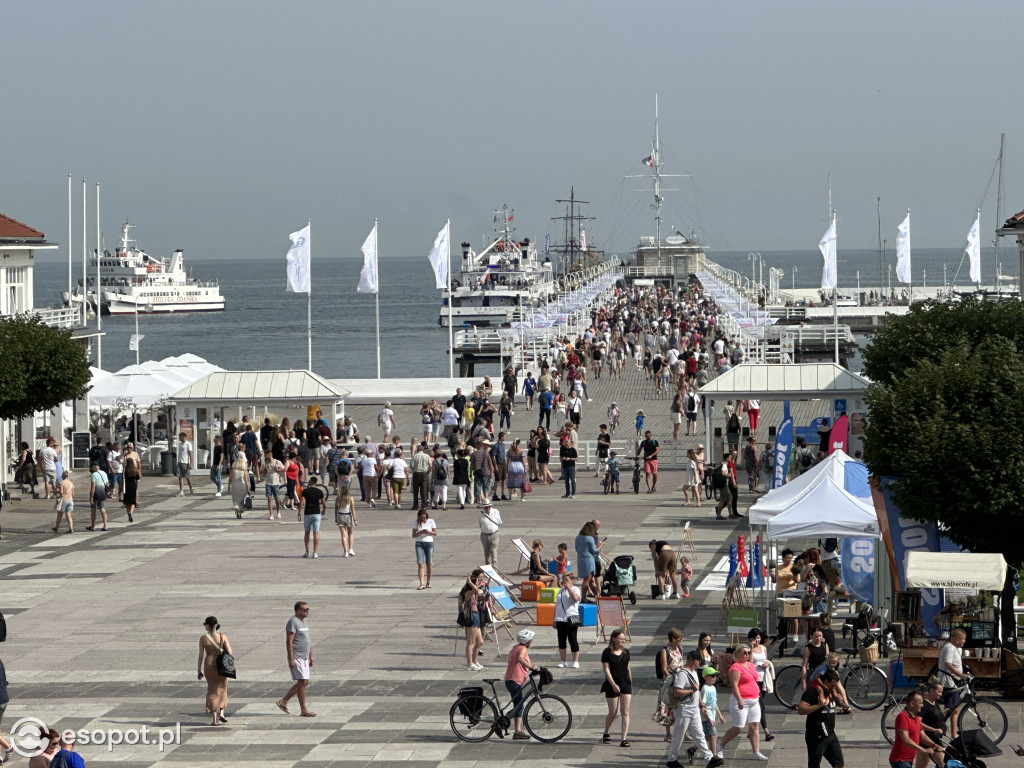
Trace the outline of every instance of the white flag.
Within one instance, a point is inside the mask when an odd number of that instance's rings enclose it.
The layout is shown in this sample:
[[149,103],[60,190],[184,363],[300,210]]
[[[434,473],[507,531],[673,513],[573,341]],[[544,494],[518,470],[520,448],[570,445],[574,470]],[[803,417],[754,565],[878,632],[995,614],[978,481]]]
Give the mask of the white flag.
[[139,343],[145,337],[141,334],[133,334],[130,336],[129,349],[131,351],[139,351]]
[[580,247],[581,251],[588,251],[587,245],[586,236],[585,230],[581,228],[580,233]]
[[970,280],[974,283],[980,283],[981,279],[980,262],[980,237],[979,233],[980,217],[980,211],[967,236],[966,252],[969,258],[970,268]]
[[821,288],[826,289],[835,289],[837,282],[836,226],[834,218],[832,223],[819,243],[819,248],[824,258],[824,262],[822,275]]
[[288,290],[292,292],[301,292],[310,293],[311,287],[311,261],[310,238],[310,224],[301,230],[290,234],[292,244],[287,253],[287,276]]
[[364,242],[361,248],[364,257],[364,261],[356,292],[377,294],[378,290],[377,224],[376,223]]
[[897,261],[896,270],[898,281],[907,284],[912,283],[911,254],[910,231],[910,216],[909,211],[904,221],[899,225],[896,242],[896,247]]
[[428,255],[428,259],[432,267],[435,277],[436,289],[443,289],[449,286],[449,232],[450,222],[446,222],[445,227],[440,231],[435,239],[432,249]]

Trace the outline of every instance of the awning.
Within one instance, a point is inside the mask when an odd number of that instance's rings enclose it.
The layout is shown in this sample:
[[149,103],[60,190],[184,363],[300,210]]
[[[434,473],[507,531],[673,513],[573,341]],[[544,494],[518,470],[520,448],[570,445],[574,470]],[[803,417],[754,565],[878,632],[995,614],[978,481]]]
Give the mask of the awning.
[[905,558],[905,583],[908,588],[935,589],[974,589],[990,591],[1001,591],[1005,584],[1007,565],[1002,555],[997,553],[939,552],[907,551]]
[[861,375],[851,372],[836,363],[808,363],[804,364],[770,365],[744,364],[735,367],[705,384],[698,390],[703,397],[714,399],[733,399],[792,400],[824,398],[851,398],[862,397],[870,382]]

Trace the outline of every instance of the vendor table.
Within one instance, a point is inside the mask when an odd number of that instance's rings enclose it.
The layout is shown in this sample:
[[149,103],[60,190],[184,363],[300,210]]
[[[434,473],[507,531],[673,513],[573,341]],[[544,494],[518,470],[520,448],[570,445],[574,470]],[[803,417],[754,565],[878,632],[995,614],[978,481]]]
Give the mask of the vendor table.
[[[917,647],[904,647],[902,651],[903,675],[923,680],[927,678],[933,667],[937,664],[941,647],[919,646]],[[978,649],[970,649],[971,656],[963,656],[963,663],[969,666],[974,676],[980,678],[997,678],[1001,677],[1002,651],[1001,647],[988,650],[995,653],[994,657],[978,657],[974,655]]]

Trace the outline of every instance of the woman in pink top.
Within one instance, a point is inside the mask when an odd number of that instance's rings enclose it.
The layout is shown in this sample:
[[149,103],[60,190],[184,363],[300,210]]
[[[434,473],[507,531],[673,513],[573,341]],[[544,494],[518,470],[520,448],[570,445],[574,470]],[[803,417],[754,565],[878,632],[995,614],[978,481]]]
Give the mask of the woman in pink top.
[[513,713],[514,727],[513,740],[529,740],[529,735],[524,732],[522,728],[523,701],[522,687],[532,671],[539,671],[538,667],[533,666],[528,653],[529,647],[535,635],[534,631],[527,629],[522,629],[517,636],[518,644],[509,652],[507,668],[504,680],[507,689],[515,706]]
[[750,646],[742,646],[734,652],[736,660],[729,670],[729,678],[731,690],[730,707],[732,726],[726,733],[720,745],[720,751],[746,727],[755,760],[768,760],[759,750],[759,732],[760,714],[758,677],[757,670],[752,661]]

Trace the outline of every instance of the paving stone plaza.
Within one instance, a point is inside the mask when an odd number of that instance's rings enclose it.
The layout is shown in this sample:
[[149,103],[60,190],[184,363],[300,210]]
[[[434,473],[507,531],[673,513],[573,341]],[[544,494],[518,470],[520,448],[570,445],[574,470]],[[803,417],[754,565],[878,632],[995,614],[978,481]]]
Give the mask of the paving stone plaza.
[[[359,506],[353,558],[343,558],[338,529],[325,520],[319,560],[303,559],[302,528],[291,512],[272,522],[258,508],[236,521],[227,495],[217,500],[204,471],[195,472],[197,495],[179,499],[173,477],[145,477],[133,525],[113,503],[109,532],[86,532],[88,506],[79,502],[75,534],[52,535],[52,502],[29,500],[4,507],[0,545],[1,609],[8,619],[9,637],[0,650],[10,683],[11,701],[3,721],[5,735],[19,718],[34,716],[59,729],[180,729],[180,742],[166,747],[79,745],[88,765],[303,766],[607,766],[660,765],[665,759],[664,729],[651,721],[658,691],[652,661],[670,627],[683,629],[685,648],[694,648],[699,631],[710,631],[720,648],[727,642],[717,625],[723,592],[697,589],[689,600],[651,601],[653,571],[646,544],[654,537],[678,544],[684,521],[691,521],[697,554],[694,583],[698,585],[744,528],[715,520],[707,501],[701,510],[682,507],[681,471],[664,472],[656,494],[603,495],[592,472],[581,471],[577,499],[563,501],[561,484],[535,489],[526,502],[497,502],[503,521],[500,569],[514,572],[519,559],[510,539],[542,539],[552,555],[558,542],[571,544],[584,521],[600,518],[607,553],[635,555],[639,572],[637,605],[630,610],[634,686],[629,750],[599,743],[606,711],[599,658],[605,642],[595,642],[592,628],[581,629],[581,669],[554,669],[558,659],[554,629],[539,627],[530,656],[556,674],[552,691],[569,701],[575,719],[568,737],[554,745],[494,738],[482,744],[460,743],[449,728],[448,713],[457,689],[485,677],[503,677],[505,663],[492,642],[485,642],[482,673],[465,669],[463,631],[456,626],[456,593],[482,557],[475,509],[432,512],[438,526],[432,589],[419,591],[411,536],[413,511]],[[216,615],[235,652],[240,678],[229,685],[228,725],[213,728],[204,712],[205,682],[196,680],[198,645],[206,615]],[[316,719],[284,715],[274,704],[290,686],[283,629],[297,599],[307,600],[315,659],[308,699]],[[847,766],[885,766],[888,754],[876,711],[838,718]],[[771,767],[805,765],[802,718],[771,702],[768,718],[777,740],[761,744]],[[753,763],[748,742],[739,738],[726,749],[726,764]],[[1011,727],[1003,747],[1020,740],[1021,705],[1006,701]],[[1018,764],[1019,759],[1006,749],[990,766]],[[413,430],[413,414],[400,412],[400,426]],[[369,407],[359,423],[373,424]],[[754,498],[743,493],[741,512]],[[719,702],[728,717],[725,691]]]

